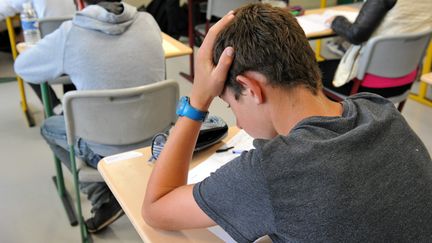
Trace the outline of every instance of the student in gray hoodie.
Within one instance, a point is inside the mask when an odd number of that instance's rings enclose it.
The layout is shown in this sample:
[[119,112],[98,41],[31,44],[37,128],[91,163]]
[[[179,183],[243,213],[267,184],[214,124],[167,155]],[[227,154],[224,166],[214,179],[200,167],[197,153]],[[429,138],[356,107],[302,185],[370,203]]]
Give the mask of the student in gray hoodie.
[[[78,90],[112,89],[139,86],[163,80],[165,76],[165,69],[164,54],[160,29],[152,16],[147,13],[139,12],[133,7],[118,0],[85,0],[88,6],[76,13],[72,21],[65,22],[54,32],[43,39],[35,46],[21,54],[15,62],[15,71],[28,82],[33,83],[49,82],[64,74],[69,75],[73,83]],[[80,187],[92,203],[94,216],[86,221],[89,232],[97,232],[105,227],[122,215],[122,209],[109,190],[105,183],[81,183]],[[66,164],[70,164],[66,139],[64,116],[55,116],[47,119],[41,127],[42,135],[58,158]],[[144,146],[147,141],[129,146],[117,147],[91,143],[79,139],[75,147],[77,155],[88,164],[96,168],[98,161],[105,156]]]

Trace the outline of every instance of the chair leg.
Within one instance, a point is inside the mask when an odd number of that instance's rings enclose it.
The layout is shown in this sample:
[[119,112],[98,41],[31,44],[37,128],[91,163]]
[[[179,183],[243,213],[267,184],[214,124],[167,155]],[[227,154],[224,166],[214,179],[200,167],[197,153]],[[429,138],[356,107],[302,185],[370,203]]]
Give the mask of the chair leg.
[[79,222],[81,237],[82,242],[85,243],[91,242],[91,239],[88,233],[82,214],[79,185],[77,167],[76,169],[76,164],[74,147],[73,145],[69,145],[70,150],[70,157],[72,173],[74,182],[76,197],[76,209],[78,213]]
[[58,194],[61,199],[69,220],[71,226],[76,226],[78,223],[72,202],[71,198],[67,191],[65,187],[63,173],[61,165],[61,161],[57,158],[55,157],[56,176],[53,176],[52,178],[57,190]]
[[42,100],[44,107],[45,113],[45,117],[47,118],[53,115],[52,108],[53,108],[51,104],[52,104],[51,99],[49,94],[48,85],[45,81],[44,83],[41,83],[40,88],[41,88]]
[[400,112],[402,112],[402,110],[406,102],[406,100],[405,100],[401,102],[400,102],[398,106],[399,113]]

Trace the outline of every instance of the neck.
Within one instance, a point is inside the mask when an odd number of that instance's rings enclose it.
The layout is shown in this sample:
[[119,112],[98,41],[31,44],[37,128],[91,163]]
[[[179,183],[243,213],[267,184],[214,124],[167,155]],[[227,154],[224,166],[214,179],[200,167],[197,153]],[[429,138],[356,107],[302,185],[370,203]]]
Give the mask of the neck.
[[295,126],[301,121],[309,117],[318,116],[342,116],[343,108],[341,104],[330,100],[320,91],[316,94],[314,94],[309,90],[303,87],[297,87],[288,91],[279,89],[274,91],[274,95],[268,97],[270,116],[276,132],[282,135],[287,135],[291,130]]

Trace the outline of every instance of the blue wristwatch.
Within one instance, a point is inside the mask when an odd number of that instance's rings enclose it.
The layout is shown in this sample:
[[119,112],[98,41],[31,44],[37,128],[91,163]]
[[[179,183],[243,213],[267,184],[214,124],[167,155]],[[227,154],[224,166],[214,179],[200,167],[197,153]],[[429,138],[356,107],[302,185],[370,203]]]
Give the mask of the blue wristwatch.
[[204,112],[197,109],[191,106],[189,97],[185,96],[182,96],[179,101],[178,106],[177,104],[176,114],[180,116],[184,116],[196,121],[200,121],[203,122],[206,118],[208,114],[208,112]]

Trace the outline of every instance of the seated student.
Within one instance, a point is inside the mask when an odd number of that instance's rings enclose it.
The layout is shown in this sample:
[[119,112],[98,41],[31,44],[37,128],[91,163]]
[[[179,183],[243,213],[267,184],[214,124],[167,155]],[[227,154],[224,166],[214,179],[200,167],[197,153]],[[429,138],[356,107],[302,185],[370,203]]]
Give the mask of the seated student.
[[230,106],[236,117],[238,126],[255,138],[255,148],[226,164],[201,182],[193,185],[186,185],[190,160],[202,120],[191,118],[190,112],[178,111],[180,116],[154,168],[148,183],[142,210],[143,217],[148,224],[158,229],[175,230],[213,226],[217,223],[239,242],[251,242],[264,235],[269,235],[274,242],[393,242],[426,242],[431,240],[432,198],[432,161],[426,148],[392,104],[378,95],[366,93],[358,94],[338,103],[329,100],[323,93],[317,63],[303,31],[291,14],[280,9],[258,4],[254,4],[237,9],[234,16],[231,12],[212,27],[198,52],[195,77],[188,106],[204,116],[214,98],[219,96]]
[[[0,0],[0,21],[8,17],[13,16],[23,11],[23,3],[31,2],[37,14],[38,18],[60,17],[65,16],[72,16],[76,11],[76,7],[73,0]],[[56,107],[55,112],[60,113],[61,109],[60,102],[52,88],[49,85],[49,95],[51,99],[53,108]],[[30,84],[31,87],[40,98],[42,97],[39,85]],[[73,89],[73,86],[69,85],[64,85],[65,91]],[[8,39],[1,43],[9,43]],[[2,35],[7,38],[8,38],[8,35]]]
[[[154,19],[149,14],[142,12],[137,12],[136,8],[116,0],[85,0],[88,6],[76,13],[72,21],[64,22],[60,28],[40,41],[37,45],[22,53],[15,62],[15,71],[27,81],[37,83],[46,80],[53,80],[63,74],[69,75],[74,85],[80,90],[113,89],[139,86],[163,80],[165,76],[165,61],[161,33]],[[89,232],[97,232],[119,217],[123,211],[109,190],[105,183],[82,183],[82,191],[88,194],[93,206],[92,211],[95,215],[86,221]],[[69,165],[68,148],[66,138],[64,116],[55,116],[47,119],[41,127],[41,133],[58,158]],[[80,139],[76,147],[76,154],[87,163],[95,168],[102,157],[129,150],[147,145],[147,141],[129,146],[117,147],[91,143]]]
[[[432,15],[430,9],[432,9],[432,1],[428,0],[419,0],[414,3],[409,0],[368,0],[363,5],[354,23],[350,23],[344,16],[338,16],[329,20],[331,27],[336,34],[354,45],[361,45],[372,37],[408,33],[412,33],[424,31],[432,28]],[[324,86],[342,94],[349,95],[352,87],[353,82],[349,82],[357,75],[355,66],[358,64],[358,54],[361,50],[361,46],[352,46],[346,52],[342,58],[343,62],[339,60],[327,60],[319,63],[321,69],[323,73],[322,79]],[[379,94],[384,97],[388,97],[403,94],[406,90],[410,88],[412,79],[408,78],[405,83],[402,81],[399,86],[387,88],[372,88],[360,87],[359,92],[365,91]]]

